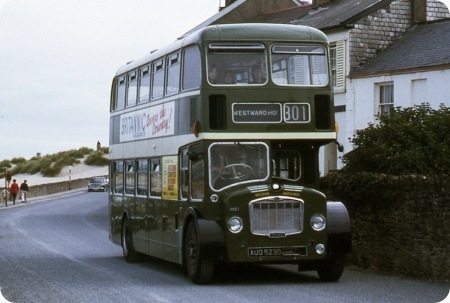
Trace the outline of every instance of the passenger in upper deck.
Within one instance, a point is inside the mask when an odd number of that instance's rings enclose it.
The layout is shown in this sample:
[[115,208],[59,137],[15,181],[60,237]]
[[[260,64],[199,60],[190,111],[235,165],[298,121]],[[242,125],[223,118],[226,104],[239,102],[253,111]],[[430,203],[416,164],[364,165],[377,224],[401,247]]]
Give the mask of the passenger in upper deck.
[[254,64],[251,69],[252,79],[249,83],[250,84],[261,84],[266,82],[266,78],[264,77],[263,76],[263,72],[260,64]]
[[223,80],[224,84],[236,84],[234,73],[231,71],[229,70],[225,72],[224,78]]
[[217,84],[218,82],[218,73],[217,68],[213,65],[211,65],[208,69],[208,79],[209,83],[213,84]]

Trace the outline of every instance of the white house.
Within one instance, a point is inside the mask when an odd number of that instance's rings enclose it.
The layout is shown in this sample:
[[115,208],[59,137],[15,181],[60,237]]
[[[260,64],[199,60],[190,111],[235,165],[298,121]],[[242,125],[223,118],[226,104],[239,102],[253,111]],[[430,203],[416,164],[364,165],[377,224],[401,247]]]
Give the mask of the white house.
[[352,103],[347,105],[349,112],[355,113],[354,118],[349,120],[347,125],[349,129],[357,130],[366,127],[368,122],[374,122],[374,116],[379,112],[388,114],[393,107],[408,107],[425,102],[429,103],[434,108],[438,108],[441,103],[450,106],[450,19],[430,23],[420,24],[413,27],[399,39],[359,69],[350,74],[348,91],[353,95]]

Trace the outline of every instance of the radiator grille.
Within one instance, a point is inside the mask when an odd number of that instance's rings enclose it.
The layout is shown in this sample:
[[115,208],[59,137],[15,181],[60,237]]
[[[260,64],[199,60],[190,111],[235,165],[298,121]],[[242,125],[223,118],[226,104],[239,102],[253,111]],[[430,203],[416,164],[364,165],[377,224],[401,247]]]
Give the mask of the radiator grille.
[[279,236],[292,234],[301,233],[303,229],[304,207],[303,201],[299,199],[287,199],[283,197],[273,197],[252,201],[250,204],[250,208],[251,232],[256,235],[266,235],[268,236],[275,235]]

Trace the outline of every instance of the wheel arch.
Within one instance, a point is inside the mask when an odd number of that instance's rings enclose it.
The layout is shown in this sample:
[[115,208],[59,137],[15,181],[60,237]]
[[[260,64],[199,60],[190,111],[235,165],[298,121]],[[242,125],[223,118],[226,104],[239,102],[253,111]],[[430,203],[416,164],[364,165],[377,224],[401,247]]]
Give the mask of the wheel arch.
[[[120,228],[121,232],[120,233],[121,239],[121,243],[122,245],[122,240],[124,236],[123,233],[123,227],[122,229],[125,220],[127,220],[128,224],[128,226],[132,231],[133,229],[133,223],[131,219],[130,218],[129,214],[127,210],[124,210],[122,214],[120,224]],[[133,236],[133,233],[130,234]]]
[[352,248],[352,243],[351,230],[350,219],[345,205],[341,202],[327,201],[327,219],[328,241],[328,253],[335,254],[344,255],[351,252]]
[[182,266],[184,269],[186,265],[185,262],[184,247],[185,245],[187,228],[192,221],[196,227],[198,232],[200,251],[204,258],[216,260],[223,258],[224,234],[222,229],[216,221],[205,219],[197,208],[191,206],[187,211],[183,224],[182,245],[180,249],[182,254]]

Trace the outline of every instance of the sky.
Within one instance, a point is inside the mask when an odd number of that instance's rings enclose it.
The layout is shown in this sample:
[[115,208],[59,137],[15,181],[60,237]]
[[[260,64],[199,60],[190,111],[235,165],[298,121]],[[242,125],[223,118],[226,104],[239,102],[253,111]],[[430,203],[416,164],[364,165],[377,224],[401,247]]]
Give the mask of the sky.
[[[31,158],[37,154],[45,155],[83,147],[96,148],[97,140],[105,147],[109,142],[109,100],[112,78],[119,67],[173,41],[178,37],[218,12],[220,0],[15,0],[0,0],[0,161],[17,157]],[[445,4],[450,7],[450,0],[443,0]]]
[[98,140],[104,147],[109,145],[109,100],[112,78],[119,67],[173,41],[178,37],[218,12],[220,0],[26,0],[0,0],[0,161],[20,157],[28,159],[38,154],[45,155],[85,147],[95,149]]

